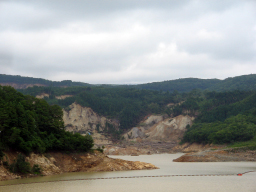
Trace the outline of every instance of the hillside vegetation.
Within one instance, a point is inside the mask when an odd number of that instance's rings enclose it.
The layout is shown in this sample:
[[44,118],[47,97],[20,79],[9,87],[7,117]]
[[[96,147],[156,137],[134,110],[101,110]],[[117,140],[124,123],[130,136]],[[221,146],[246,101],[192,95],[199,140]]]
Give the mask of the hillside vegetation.
[[181,92],[189,92],[193,90],[194,89],[199,89],[204,90],[217,84],[221,82],[221,80],[215,79],[207,79],[189,78],[186,78],[182,79],[172,80],[160,82],[155,82],[130,86],[131,87],[142,89],[155,90],[159,91],[159,90],[172,92],[176,91]]
[[[191,127],[188,127],[183,139],[183,142],[210,143],[214,143],[218,144],[239,142],[253,140],[256,138],[256,92],[254,91],[247,92],[241,91],[231,91],[229,92],[223,92],[219,93],[215,92],[209,92],[204,95],[204,98],[199,99],[197,98],[189,98],[194,101],[193,108],[196,106],[198,115]],[[182,110],[187,108],[186,104],[188,100],[181,105],[176,108],[182,108]],[[256,143],[254,142],[252,147],[256,149]]]
[[[179,96],[175,93],[163,92],[147,90],[141,90],[133,88],[112,87],[110,88],[108,87],[98,86],[96,87],[85,87],[87,88],[79,87],[59,88],[37,87],[29,88],[25,90],[18,90],[26,94],[35,95],[33,96],[39,95],[46,92],[50,96],[44,98],[48,103],[53,104],[57,104],[69,111],[68,106],[75,102],[80,105],[84,107],[88,107],[92,108],[95,112],[103,116],[114,119],[118,120],[120,125],[118,130],[108,124],[108,130],[105,131],[113,134],[120,135],[125,131],[135,126],[147,115],[153,113],[159,114],[160,113],[165,113],[167,103],[179,102]],[[68,97],[64,99],[57,99],[55,98],[60,95],[73,95],[72,97]]]
[[[152,114],[166,114],[171,117],[182,115],[190,115],[196,117],[192,127],[188,127],[182,142],[213,143],[220,144],[251,140],[255,137],[256,131],[256,91],[235,91],[221,92],[203,91],[195,89],[187,93],[182,93],[176,92],[172,93],[131,88],[121,88],[123,87],[107,88],[102,86],[100,87],[87,87],[53,88],[49,91],[48,87],[38,87],[30,88],[21,91],[27,94],[39,94],[48,91],[50,97],[45,98],[49,103],[60,105],[68,110],[68,105],[75,102],[83,106],[90,107],[96,112],[102,115],[119,120],[120,125],[118,130],[113,127],[109,126],[108,133],[118,136],[135,126],[147,115]],[[60,101],[54,97],[61,94],[73,94],[73,97],[69,97]],[[172,103],[171,106],[166,104]]]
[[204,79],[192,78],[188,78],[158,82],[143,84],[132,86],[141,89],[160,90],[172,92],[174,91],[185,92],[189,92],[193,90],[193,89],[197,89],[211,91],[216,91],[220,92],[227,91],[242,90],[247,91],[252,90],[256,90],[256,77],[255,73],[250,75],[246,75],[234,77],[231,77],[223,80],[215,79]]
[[[33,96],[46,94],[50,96],[43,98],[51,105],[58,105],[67,110],[69,105],[75,102],[85,107],[89,107],[99,114],[116,120],[120,123],[118,129],[109,124],[105,131],[120,139],[120,135],[138,124],[146,116],[150,114],[166,114],[170,117],[182,114],[194,116],[195,120],[191,127],[188,126],[182,142],[213,143],[234,143],[239,142],[252,141],[252,147],[254,144],[256,129],[256,75],[246,75],[230,78],[224,80],[212,79],[201,79],[191,78],[160,82],[137,85],[120,85],[116,86],[110,85],[94,86],[58,87],[51,86],[45,87],[35,87],[24,89],[19,91],[26,95],[33,95]],[[56,96],[69,95],[69,97],[62,99],[57,99]]]
[[57,105],[49,105],[45,100],[39,99],[28,95],[26,96],[21,93],[16,91],[14,88],[7,86],[0,86],[0,150],[14,150],[21,151],[27,154],[33,151],[34,152],[43,153],[47,151],[89,151],[93,145],[92,137],[88,135],[84,137],[79,134],[73,134],[64,130],[64,124],[62,119],[63,115],[62,109]]
[[77,82],[73,82],[70,80],[65,80],[58,82],[60,81],[52,81],[40,78],[27,77],[23,77],[18,75],[14,76],[12,75],[0,74],[0,83],[9,83],[26,84],[38,84],[46,86],[58,87],[75,86],[91,86],[91,85],[87,83]]

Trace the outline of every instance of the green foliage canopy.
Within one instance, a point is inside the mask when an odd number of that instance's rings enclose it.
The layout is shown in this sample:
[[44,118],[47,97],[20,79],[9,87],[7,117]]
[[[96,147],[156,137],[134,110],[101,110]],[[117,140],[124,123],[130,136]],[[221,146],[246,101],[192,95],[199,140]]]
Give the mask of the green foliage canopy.
[[7,86],[0,86],[0,146],[6,149],[11,149],[27,153],[34,152],[43,153],[50,150],[53,151],[89,151],[93,145],[92,137],[88,135],[84,137],[79,134],[74,134],[64,131],[63,113],[61,107],[54,105],[49,105],[45,100],[39,99],[29,95],[25,96],[11,87]]

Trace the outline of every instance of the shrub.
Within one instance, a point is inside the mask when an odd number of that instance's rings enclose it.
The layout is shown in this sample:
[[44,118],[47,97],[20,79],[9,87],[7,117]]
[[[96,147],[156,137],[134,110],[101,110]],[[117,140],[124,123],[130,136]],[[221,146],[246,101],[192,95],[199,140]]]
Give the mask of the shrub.
[[25,156],[21,154],[19,154],[17,158],[14,162],[14,163],[11,164],[9,168],[11,172],[15,173],[26,174],[31,172],[31,167],[29,163],[25,161]]
[[7,161],[3,161],[3,165],[5,168],[9,168],[9,163]]
[[101,149],[99,146],[96,150],[102,153],[103,153],[105,147],[103,145]]
[[41,170],[42,171],[39,165],[38,164],[34,164],[34,166],[32,168],[32,173],[37,174],[37,175],[41,174]]
[[1,162],[4,156],[4,154],[2,150],[0,150],[0,162]]

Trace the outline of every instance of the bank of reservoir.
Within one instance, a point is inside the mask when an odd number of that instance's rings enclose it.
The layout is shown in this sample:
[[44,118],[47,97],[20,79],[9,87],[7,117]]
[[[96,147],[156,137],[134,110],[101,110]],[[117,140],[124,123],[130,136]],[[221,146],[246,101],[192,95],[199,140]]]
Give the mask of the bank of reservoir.
[[[127,160],[147,162],[155,165],[161,169],[153,170],[128,171],[108,172],[84,173],[68,173],[59,175],[24,179],[0,182],[0,192],[23,191],[34,191],[38,192],[53,191],[79,191],[101,191],[112,192],[145,191],[149,192],[158,191],[200,191],[204,192],[219,191],[230,191],[234,192],[247,191],[256,192],[256,171],[256,162],[204,162],[188,163],[172,162],[172,160],[182,155],[183,154],[160,154],[158,155],[124,156],[110,156],[115,158],[119,158]],[[244,173],[249,172],[241,176],[237,176],[238,173]]]

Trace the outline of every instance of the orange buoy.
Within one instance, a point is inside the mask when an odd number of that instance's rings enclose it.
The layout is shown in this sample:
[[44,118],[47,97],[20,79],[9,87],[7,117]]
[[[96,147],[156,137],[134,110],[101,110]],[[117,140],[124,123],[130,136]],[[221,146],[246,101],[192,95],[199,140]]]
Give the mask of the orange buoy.
[[238,176],[242,176],[242,174],[240,173],[238,174],[236,175]]

